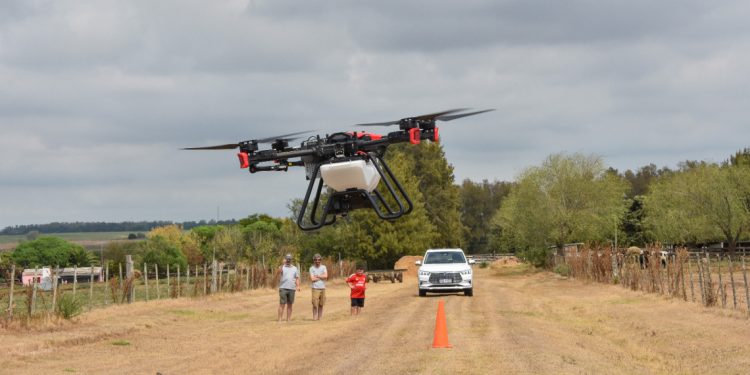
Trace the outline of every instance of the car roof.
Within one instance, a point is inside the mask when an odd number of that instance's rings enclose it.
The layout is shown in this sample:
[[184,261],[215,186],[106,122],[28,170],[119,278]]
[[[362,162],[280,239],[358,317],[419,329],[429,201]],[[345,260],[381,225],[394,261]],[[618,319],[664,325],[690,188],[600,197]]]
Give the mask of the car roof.
[[462,252],[463,254],[463,250],[459,248],[445,248],[443,249],[429,249],[427,250],[428,254],[430,252]]

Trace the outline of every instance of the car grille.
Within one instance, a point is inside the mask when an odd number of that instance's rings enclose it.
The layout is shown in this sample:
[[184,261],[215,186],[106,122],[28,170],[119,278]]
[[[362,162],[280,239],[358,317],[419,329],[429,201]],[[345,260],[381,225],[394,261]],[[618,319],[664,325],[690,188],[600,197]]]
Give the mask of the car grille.
[[441,284],[446,282],[440,282],[443,280],[450,279],[452,283],[459,283],[463,280],[459,272],[442,272],[440,273],[431,273],[429,278],[429,282],[433,284]]

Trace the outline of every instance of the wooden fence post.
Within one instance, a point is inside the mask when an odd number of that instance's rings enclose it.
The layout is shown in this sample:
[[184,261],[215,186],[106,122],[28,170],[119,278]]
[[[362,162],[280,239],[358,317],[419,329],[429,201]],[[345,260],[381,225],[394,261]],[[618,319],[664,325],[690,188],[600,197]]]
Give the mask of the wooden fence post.
[[148,271],[147,264],[145,261],[143,264],[143,275],[144,279],[145,295],[145,300],[149,302],[149,294],[148,275]]
[[212,294],[216,293],[217,289],[217,270],[218,264],[216,260],[214,260],[213,259],[211,268],[212,268],[211,288],[210,289],[211,294]]
[[203,268],[203,295],[205,296],[207,293],[207,265],[208,264],[204,263]]
[[170,269],[169,264],[167,264],[166,271],[167,288],[168,298],[171,298],[172,294],[171,292],[170,273]]
[[107,296],[109,289],[109,263],[106,264],[106,269],[104,279],[104,306],[108,305],[108,294]]
[[11,265],[10,283],[9,300],[8,317],[8,321],[12,321],[13,315],[14,306],[13,305],[14,290],[15,280],[15,264]]
[[30,309],[30,316],[33,316],[35,312],[36,303],[37,285],[37,274],[38,270],[36,267],[34,270],[34,274],[32,280],[32,299]]
[[722,302],[722,308],[726,308],[726,295],[721,273],[721,259],[719,254],[717,254],[717,262],[718,272],[717,270],[719,281],[719,291]]
[[186,296],[189,296],[190,284],[190,268],[189,263],[186,267],[186,287],[185,285],[186,291]]
[[180,271],[180,267],[178,263],[177,268],[177,274],[176,287],[177,289],[176,294],[178,298],[181,296],[181,284]]
[[123,288],[123,278],[122,263],[118,263],[119,269],[119,287],[121,291]]
[[745,260],[745,256],[743,255],[742,261],[743,275],[745,287],[747,311],[748,316],[750,316],[750,290],[748,287],[748,282],[746,266]]
[[194,296],[197,296],[198,294],[198,279],[199,271],[199,267],[196,263],[195,267],[194,286]]
[[125,284],[127,287],[127,303],[129,304],[133,302],[134,298],[134,272],[133,268],[134,264],[131,255],[126,255],[126,273],[127,281]]
[[701,302],[705,307],[706,303],[706,298],[705,287],[703,277],[703,270],[702,259],[699,258],[698,263],[698,277],[699,285],[701,289]]
[[729,264],[730,282],[732,287],[733,303],[733,308],[737,310],[737,299],[736,294],[735,281],[733,275],[733,266],[732,257],[731,254],[728,258],[729,262]]
[[223,287],[223,270],[224,264],[222,263],[218,266],[220,267],[218,270],[218,291],[221,292]]
[[75,296],[77,288],[77,265],[74,265],[74,272],[73,289],[73,296]]
[[[683,300],[687,302],[687,297],[686,292],[684,274],[684,262],[680,260],[679,263],[679,276],[681,281]],[[679,257],[677,257],[677,260],[679,260]]]
[[52,312],[56,314],[57,308],[56,310],[57,306],[58,280],[59,266],[57,266],[54,270],[53,272],[51,269],[52,275],[52,281],[53,285],[52,286],[53,290],[52,303]]
[[160,290],[159,281],[158,264],[154,264],[155,272],[156,291],[157,295],[157,299],[160,299]]
[[93,306],[93,296],[94,276],[94,269],[93,265],[90,265],[90,271],[89,278],[90,276],[89,285],[89,310],[91,310]]
[[690,284],[691,296],[692,302],[695,302],[694,283],[692,271],[691,264],[692,261],[690,256],[688,256],[688,264],[689,272]]

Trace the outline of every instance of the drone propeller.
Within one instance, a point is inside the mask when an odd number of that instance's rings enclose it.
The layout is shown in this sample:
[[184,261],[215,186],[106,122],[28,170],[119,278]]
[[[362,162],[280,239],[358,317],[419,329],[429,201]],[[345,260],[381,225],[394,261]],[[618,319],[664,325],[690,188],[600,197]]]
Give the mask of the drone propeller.
[[442,121],[449,121],[463,117],[474,115],[495,110],[493,109],[450,115],[454,113],[469,110],[466,108],[458,108],[460,109],[455,109],[417,116],[405,118],[398,120],[385,122],[357,124],[354,126],[383,126],[398,125],[413,122],[433,122],[437,120]]
[[244,144],[251,143],[270,143],[278,141],[284,141],[289,142],[300,137],[291,137],[293,136],[311,132],[315,130],[309,130],[305,131],[292,133],[271,137],[235,143],[219,145],[199,147],[193,147],[183,148],[180,150],[215,150],[234,149],[240,147]]

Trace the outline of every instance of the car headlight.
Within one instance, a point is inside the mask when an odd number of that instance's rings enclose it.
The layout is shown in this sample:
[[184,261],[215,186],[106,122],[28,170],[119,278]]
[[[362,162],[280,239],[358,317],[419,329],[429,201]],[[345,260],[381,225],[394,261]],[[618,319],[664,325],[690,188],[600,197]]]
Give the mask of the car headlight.
[[468,269],[460,271],[461,274],[464,275],[471,275],[472,273],[472,272],[471,268]]
[[426,271],[424,271],[420,270],[419,272],[419,276],[430,276],[430,272]]

